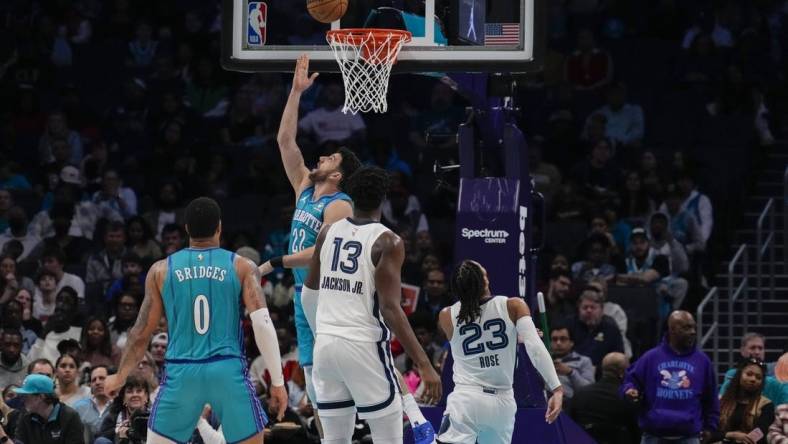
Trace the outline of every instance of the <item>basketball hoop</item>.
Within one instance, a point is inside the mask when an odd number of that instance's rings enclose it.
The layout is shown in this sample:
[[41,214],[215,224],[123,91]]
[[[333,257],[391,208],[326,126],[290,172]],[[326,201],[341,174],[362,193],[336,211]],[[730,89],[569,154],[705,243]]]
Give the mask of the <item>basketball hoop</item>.
[[411,32],[393,29],[354,28],[352,29],[328,30],[326,38],[329,45],[332,49],[343,76],[345,91],[344,113],[373,112],[383,113],[387,111],[387,94],[390,72],[403,44],[411,41]]

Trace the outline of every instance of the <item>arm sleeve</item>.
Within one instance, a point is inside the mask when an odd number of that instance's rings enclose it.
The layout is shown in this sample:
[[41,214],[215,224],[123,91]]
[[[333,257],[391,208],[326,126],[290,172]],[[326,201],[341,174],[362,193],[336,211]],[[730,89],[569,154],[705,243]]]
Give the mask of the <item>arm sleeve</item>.
[[214,429],[203,417],[200,417],[197,424],[197,428],[200,436],[205,444],[225,444],[226,442],[225,438],[221,429],[221,425],[219,430]]
[[284,381],[280,354],[276,332],[274,328],[267,308],[260,308],[250,314],[255,340],[271,377],[272,385],[276,386],[280,386],[284,385]]
[[524,343],[526,351],[532,363],[543,379],[548,389],[552,392],[561,385],[551,357],[544,344],[539,337],[531,316],[523,316],[517,320],[516,327],[519,336],[524,339]]

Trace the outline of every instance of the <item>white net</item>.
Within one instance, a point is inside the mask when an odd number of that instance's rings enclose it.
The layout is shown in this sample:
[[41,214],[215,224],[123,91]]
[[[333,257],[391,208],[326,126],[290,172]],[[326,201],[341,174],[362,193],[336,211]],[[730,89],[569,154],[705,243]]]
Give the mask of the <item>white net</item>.
[[327,32],[327,41],[333,51],[343,76],[345,91],[344,113],[373,112],[383,113],[387,111],[387,94],[391,69],[403,44],[411,40],[411,35],[408,31],[371,29],[347,29]]

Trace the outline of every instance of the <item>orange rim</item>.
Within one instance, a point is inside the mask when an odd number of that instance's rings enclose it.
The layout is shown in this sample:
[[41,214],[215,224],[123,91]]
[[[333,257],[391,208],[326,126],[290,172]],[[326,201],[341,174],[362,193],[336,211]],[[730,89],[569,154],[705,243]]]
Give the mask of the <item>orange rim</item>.
[[[367,28],[346,28],[348,29],[331,30],[327,31],[327,39],[331,42],[340,42],[359,47],[366,44],[372,47],[363,47],[363,57],[372,63],[380,63],[387,60],[391,63],[396,61],[393,57],[389,58],[392,51],[396,53],[399,46],[411,41],[412,36],[411,32],[397,29]],[[377,58],[369,55],[375,53],[382,46],[386,49],[381,60],[369,60]]]

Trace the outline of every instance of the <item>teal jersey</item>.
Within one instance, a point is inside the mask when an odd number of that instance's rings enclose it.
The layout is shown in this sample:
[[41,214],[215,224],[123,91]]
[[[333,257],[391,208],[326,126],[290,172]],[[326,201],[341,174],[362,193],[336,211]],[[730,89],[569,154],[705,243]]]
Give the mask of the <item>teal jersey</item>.
[[243,357],[243,331],[241,327],[241,321],[243,313],[241,287],[234,264],[235,253],[220,248],[198,249],[185,248],[169,256],[167,271],[161,294],[165,313],[168,321],[169,341],[165,357],[167,360],[184,361],[200,361],[218,357]]
[[[315,186],[310,186],[303,191],[297,201],[291,225],[288,254],[292,254],[315,245],[317,237],[322,226],[325,208],[335,200],[344,200],[352,203],[351,198],[343,192],[338,192],[313,200]],[[308,267],[292,269],[295,279],[295,284],[298,292],[306,279],[308,272]]]

